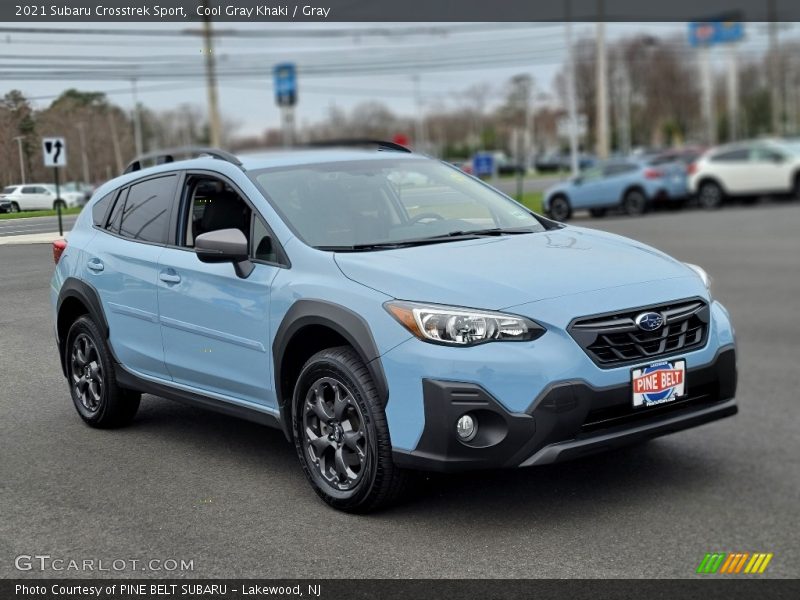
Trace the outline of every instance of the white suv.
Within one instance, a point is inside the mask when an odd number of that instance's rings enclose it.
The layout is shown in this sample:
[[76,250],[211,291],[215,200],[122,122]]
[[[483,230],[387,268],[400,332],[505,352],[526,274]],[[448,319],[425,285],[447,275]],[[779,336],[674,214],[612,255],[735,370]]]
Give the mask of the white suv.
[[688,168],[690,192],[696,195],[701,206],[705,208],[717,208],[730,196],[754,196],[762,194],[791,194],[800,199],[800,141],[760,140],[713,147]]
[[[24,210],[48,210],[56,208],[58,200],[54,186],[50,184],[26,184],[7,186],[0,191],[0,199],[11,203],[11,212],[18,212]],[[63,208],[82,206],[85,202],[85,195],[81,192],[71,192],[60,190],[60,198]]]

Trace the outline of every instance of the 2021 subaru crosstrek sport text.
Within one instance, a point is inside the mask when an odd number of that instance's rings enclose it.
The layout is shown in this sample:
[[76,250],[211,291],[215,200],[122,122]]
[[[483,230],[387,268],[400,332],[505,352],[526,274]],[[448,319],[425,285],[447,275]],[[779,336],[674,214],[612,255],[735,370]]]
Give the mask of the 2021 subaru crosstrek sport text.
[[76,410],[91,427],[121,426],[133,420],[142,392],[197,404],[279,427],[295,446],[302,468],[315,491],[332,507],[355,512],[374,510],[397,496],[409,470],[454,470],[527,466],[550,463],[688,428],[737,413],[735,336],[726,309],[712,297],[706,273],[640,243],[614,235],[548,221],[461,171],[393,144],[311,148],[238,157],[209,149],[182,160],[162,155],[151,168],[143,158],[97,190],[65,241],[56,242],[52,302],[62,366]]

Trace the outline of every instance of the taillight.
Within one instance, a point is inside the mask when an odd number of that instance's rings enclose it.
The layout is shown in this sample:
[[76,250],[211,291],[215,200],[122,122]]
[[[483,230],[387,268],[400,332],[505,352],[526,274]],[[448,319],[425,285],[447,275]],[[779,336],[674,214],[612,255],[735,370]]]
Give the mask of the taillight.
[[67,247],[67,241],[64,239],[58,239],[53,242],[53,255],[54,263],[57,264]]
[[691,162],[687,167],[687,173],[688,175],[692,175],[696,173],[698,169],[698,166],[696,162]]
[[664,175],[662,171],[657,169],[649,168],[644,170],[644,177],[647,179],[661,179]]

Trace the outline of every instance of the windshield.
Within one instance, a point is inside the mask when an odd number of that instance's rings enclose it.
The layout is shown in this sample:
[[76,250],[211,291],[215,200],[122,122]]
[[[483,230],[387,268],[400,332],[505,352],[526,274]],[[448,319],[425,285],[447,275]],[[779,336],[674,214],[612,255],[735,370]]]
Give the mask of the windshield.
[[333,250],[364,249],[369,246],[410,244],[444,238],[455,239],[483,234],[543,232],[544,226],[528,210],[456,169],[433,160],[423,159],[377,159],[354,162],[335,162],[256,171],[251,174],[284,219],[303,241],[314,247]]

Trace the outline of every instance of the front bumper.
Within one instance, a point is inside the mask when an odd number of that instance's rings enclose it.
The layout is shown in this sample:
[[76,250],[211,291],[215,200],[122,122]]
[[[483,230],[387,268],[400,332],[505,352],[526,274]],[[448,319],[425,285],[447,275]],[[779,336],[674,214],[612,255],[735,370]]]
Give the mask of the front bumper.
[[[596,389],[584,380],[565,380],[550,385],[521,413],[510,412],[488,392],[478,384],[428,379],[423,380],[424,430],[414,450],[394,449],[394,460],[400,467],[434,471],[456,471],[472,469],[528,466],[562,461],[685,429],[735,414],[738,409],[734,398],[737,381],[735,346],[721,347],[712,361],[702,366],[688,369],[686,377],[688,396],[678,401],[642,409],[633,409],[629,383]],[[466,412],[476,415],[480,431],[472,442],[462,443],[455,435],[456,420]]]

